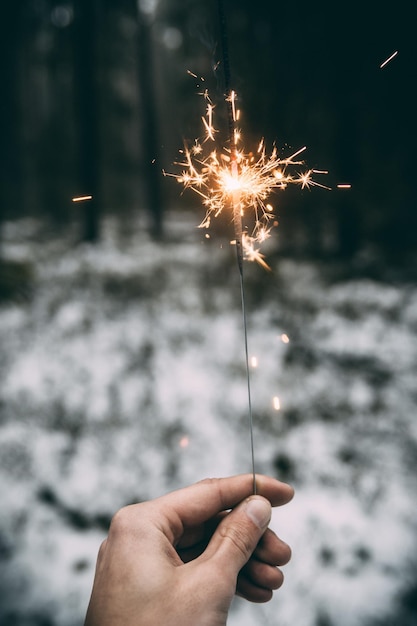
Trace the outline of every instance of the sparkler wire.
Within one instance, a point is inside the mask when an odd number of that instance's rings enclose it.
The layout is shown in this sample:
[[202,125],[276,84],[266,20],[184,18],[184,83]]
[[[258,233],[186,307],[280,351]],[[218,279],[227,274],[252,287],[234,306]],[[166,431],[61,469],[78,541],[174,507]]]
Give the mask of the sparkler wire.
[[[253,418],[251,391],[251,383],[249,361],[247,322],[245,292],[243,270],[243,235],[242,218],[238,192],[233,192],[232,197],[233,219],[236,244],[236,255],[240,278],[241,300],[243,323],[246,370],[250,436],[251,458],[253,481],[253,494],[257,493],[256,481],[255,462]],[[230,68],[226,18],[223,4],[223,0],[218,0],[218,10],[220,27],[221,43],[223,62],[223,70],[226,98],[228,105],[228,123],[230,144],[231,164],[230,166],[232,177],[238,178],[238,164],[236,140],[236,123],[234,111],[234,94],[231,84],[231,72]]]

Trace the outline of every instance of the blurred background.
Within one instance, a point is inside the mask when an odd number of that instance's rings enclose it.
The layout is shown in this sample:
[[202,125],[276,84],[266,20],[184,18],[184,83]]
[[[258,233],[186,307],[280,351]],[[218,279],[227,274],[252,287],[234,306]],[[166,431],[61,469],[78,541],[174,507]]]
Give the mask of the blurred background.
[[[203,78],[216,105],[222,100],[223,82],[216,1],[175,3],[169,0],[70,2],[27,1],[5,3],[1,37],[1,59],[4,87],[1,100],[1,220],[27,215],[40,215],[62,226],[74,220],[80,221],[80,236],[90,241],[100,237],[100,216],[139,209],[148,214],[150,228],[157,236],[162,233],[164,212],[179,203],[177,190],[160,176],[162,168],[170,170],[184,139],[200,136],[204,101],[195,94],[202,91],[187,70]],[[249,142],[264,137],[268,145],[306,147],[308,166],[330,170],[329,185],[348,182],[353,188],[347,192],[304,194],[289,211],[284,210],[288,199],[281,200],[281,245],[293,253],[354,255],[366,245],[398,259],[414,249],[417,230],[413,199],[412,151],[415,134],[415,97],[412,85],[415,56],[412,32],[405,4],[389,8],[352,2],[340,12],[330,3],[287,5],[265,1],[258,3],[227,1],[230,57],[234,90],[238,93],[244,131]],[[70,205],[72,195],[92,194],[95,200],[81,210]],[[397,50],[399,56],[380,70],[380,64]]]
[[[207,88],[224,127],[224,76],[217,0],[171,0],[6,0],[0,22],[0,161],[0,623],[5,626],[77,626],[82,624],[92,580],[96,553],[114,512],[126,503],[143,500],[203,477],[250,470],[245,369],[238,279],[229,223],[215,225],[209,241],[197,227],[205,213],[196,196],[182,190],[173,176],[183,143],[201,136]],[[416,209],[412,152],[416,136],[415,41],[408,3],[288,3],[224,0],[233,88],[237,91],[246,150],[256,149],[261,138],[287,156],[305,145],[306,167],[329,171],[320,181],[332,189],[287,189],[272,200],[279,223],[265,249],[271,273],[253,264],[245,265],[255,418],[257,468],[294,483],[298,494],[293,504],[273,517],[276,530],[295,547],[284,588],[268,607],[251,607],[236,601],[229,623],[311,626],[411,626],[417,624],[416,500],[415,467],[417,448],[415,369],[417,364]],[[71,199],[85,195],[92,199],[75,203]]]

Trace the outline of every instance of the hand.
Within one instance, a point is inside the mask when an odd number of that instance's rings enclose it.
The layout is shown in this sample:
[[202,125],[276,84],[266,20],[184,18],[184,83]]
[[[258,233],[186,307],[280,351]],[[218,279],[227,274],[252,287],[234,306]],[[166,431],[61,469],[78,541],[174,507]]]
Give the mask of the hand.
[[292,499],[293,491],[291,487],[274,479],[261,475],[256,476],[257,496],[252,496],[253,482],[252,475],[243,475],[227,478],[209,479],[170,493],[157,499],[123,508],[113,518],[107,538],[100,548],[92,594],[84,626],[225,626],[234,592],[254,602],[265,602],[271,599],[274,590],[280,587],[284,577],[277,566],[285,564],[290,558],[290,548],[268,528],[272,506],[284,505]]

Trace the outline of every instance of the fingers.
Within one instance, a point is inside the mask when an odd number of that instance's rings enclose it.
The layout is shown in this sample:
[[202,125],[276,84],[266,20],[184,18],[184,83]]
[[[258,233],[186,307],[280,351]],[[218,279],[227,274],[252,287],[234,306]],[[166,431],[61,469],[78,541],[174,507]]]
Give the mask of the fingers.
[[[252,602],[260,603],[267,602],[272,598],[274,591],[280,588],[284,581],[284,577],[280,569],[262,564],[257,564],[251,561],[251,565],[255,566],[251,572],[249,569],[249,563],[241,572],[238,577],[236,589],[236,594]],[[259,567],[259,571],[256,571],[255,567]]]
[[244,581],[247,581],[250,585],[270,590],[276,590],[282,585],[284,578],[282,571],[278,568],[258,561],[255,559],[251,559],[244,567],[239,574],[238,581],[238,591]]
[[[247,474],[227,478],[209,479],[202,481],[191,486],[176,491],[153,501],[153,506],[163,510],[165,517],[170,520],[173,543],[177,541],[182,534],[184,527],[194,527],[206,521],[222,511],[234,508],[238,504],[253,493],[253,475]],[[285,504],[293,498],[293,489],[288,485],[272,478],[261,475],[256,476],[257,494],[267,499],[273,507]]]
[[244,566],[239,574],[237,585],[237,593],[240,595],[253,602],[266,602],[272,597],[272,591],[278,589],[283,583],[284,577],[281,571],[277,566],[286,564],[291,559],[291,550],[289,546],[277,537],[275,533],[269,529],[266,530],[248,563]]
[[268,529],[263,535],[254,552],[254,557],[259,561],[275,566],[282,566],[289,562],[291,555],[291,548],[276,535],[271,529]]

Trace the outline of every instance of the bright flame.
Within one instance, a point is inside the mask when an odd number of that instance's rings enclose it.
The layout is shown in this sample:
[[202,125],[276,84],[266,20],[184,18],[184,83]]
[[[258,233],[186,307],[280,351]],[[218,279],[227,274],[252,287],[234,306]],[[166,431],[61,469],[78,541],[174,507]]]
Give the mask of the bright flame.
[[[176,176],[177,180],[184,188],[193,190],[201,199],[206,209],[206,214],[200,225],[201,228],[209,228],[213,217],[220,215],[224,209],[232,208],[232,212],[248,219],[252,226],[244,228],[242,243],[245,259],[257,262],[268,269],[258,246],[268,238],[272,227],[277,225],[269,199],[272,192],[279,190],[285,190],[288,184],[298,184],[303,189],[310,189],[313,185],[329,189],[313,180],[313,175],[328,173],[324,171],[311,169],[304,172],[293,171],[303,166],[303,161],[295,160],[297,156],[306,150],[305,146],[286,158],[281,158],[276,147],[267,155],[264,140],[260,141],[256,152],[247,151],[239,146],[242,133],[235,128],[234,137],[236,144],[232,151],[230,147],[216,145],[216,132],[213,120],[214,106],[206,90],[203,95],[208,104],[203,118],[204,138],[195,140],[192,146],[185,145],[181,152],[183,159],[178,165],[182,168],[181,174]],[[233,90],[228,99],[232,106],[233,122],[239,118],[239,112],[236,108],[236,94]]]

